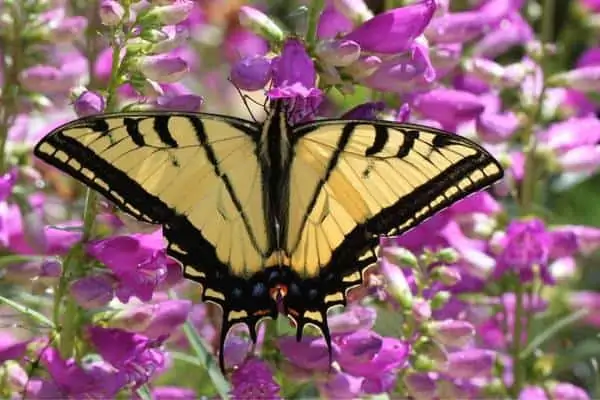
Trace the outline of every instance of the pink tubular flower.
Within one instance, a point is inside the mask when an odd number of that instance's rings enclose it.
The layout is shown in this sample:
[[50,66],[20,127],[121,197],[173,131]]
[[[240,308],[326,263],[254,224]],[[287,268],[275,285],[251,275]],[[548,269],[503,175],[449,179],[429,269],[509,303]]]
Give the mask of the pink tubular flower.
[[499,276],[508,270],[515,270],[521,277],[521,279],[528,281],[532,279],[534,274],[534,270],[539,268],[539,272],[546,283],[552,283],[552,278],[549,276],[547,268],[549,260],[552,242],[552,238],[546,230],[543,221],[536,219],[522,221],[516,220],[511,222],[507,228],[504,248],[501,254],[499,255],[497,268],[494,272],[494,276]]
[[179,81],[189,70],[189,65],[182,57],[169,55],[157,55],[153,56],[146,56],[140,59],[138,69],[148,78],[161,83],[171,83]]
[[577,291],[569,294],[567,301],[568,304],[573,311],[587,310],[587,314],[583,317],[583,321],[592,326],[600,327],[600,293],[591,291]]
[[99,13],[102,24],[108,26],[114,26],[118,24],[124,17],[125,11],[122,5],[118,2],[114,0],[103,0],[100,5],[100,9]]
[[345,34],[351,31],[353,27],[352,21],[342,14],[332,5],[328,5],[323,11],[320,16],[317,28],[317,37],[320,39],[332,39],[337,37],[337,36]]
[[179,0],[179,1],[155,7],[143,17],[143,20],[155,20],[159,22],[163,25],[174,25],[183,22],[190,14],[194,6],[194,2],[189,0]]
[[223,54],[229,63],[233,63],[243,58],[258,56],[263,56],[267,54],[269,50],[269,45],[266,40],[247,29],[239,27],[234,29],[230,29],[227,33],[223,41]]
[[0,364],[1,364],[8,360],[20,360],[25,354],[29,341],[24,341],[18,340],[7,333],[0,331]]
[[313,61],[307,53],[301,42],[296,39],[288,39],[284,44],[281,56],[274,59],[272,63],[273,71],[272,88],[266,93],[271,100],[279,100],[284,101],[289,115],[289,119],[292,124],[309,119],[313,116],[322,99],[322,94],[320,90],[315,87],[316,83],[316,73]]
[[281,398],[279,392],[279,385],[274,381],[272,372],[264,361],[252,357],[243,364],[232,374],[231,379],[233,387],[231,394],[233,399],[245,400],[260,399],[271,399],[275,400]]
[[483,57],[494,58],[504,53],[513,47],[524,44],[533,39],[534,35],[533,30],[529,24],[523,18],[520,14],[515,12],[510,14],[508,18],[505,19],[491,30],[480,40],[473,46],[473,55]]
[[182,94],[180,95],[166,95],[160,96],[156,99],[155,104],[155,108],[159,109],[181,111],[198,112],[201,108],[204,103],[204,97],[192,94]]
[[105,306],[111,301],[114,296],[114,291],[113,287],[116,283],[112,277],[107,274],[100,275],[92,275],[81,278],[73,282],[70,287],[70,293],[78,304],[82,307],[88,309],[99,308]]
[[92,91],[85,91],[74,101],[74,108],[77,115],[81,117],[89,115],[98,114],[103,112],[105,108],[105,102],[104,97],[97,93]]
[[140,386],[147,382],[153,374],[164,367],[165,363],[165,354],[157,348],[162,344],[162,340],[152,340],[142,335],[128,332],[123,330],[92,326],[88,328],[88,333],[91,341],[100,355],[115,368],[126,377],[128,383],[133,384],[135,388]]
[[413,109],[424,117],[433,119],[439,121],[445,128],[450,129],[459,123],[475,119],[484,111],[485,107],[479,97],[467,92],[450,89],[439,88],[415,96],[412,101],[412,105]]
[[37,65],[28,68],[22,71],[19,76],[19,80],[23,86],[27,90],[47,93],[66,92],[74,86],[76,82],[73,76],[68,72],[49,65]]
[[426,0],[411,5],[390,10],[374,17],[368,20],[348,34],[343,37],[344,40],[351,40],[355,42],[360,46],[361,50],[375,53],[390,54],[402,52],[409,50],[415,39],[421,35],[431,20],[436,8],[435,2],[431,0]]
[[234,84],[242,90],[255,91],[264,88],[271,79],[272,73],[271,61],[265,57],[261,56],[253,56],[255,57],[242,58],[233,64],[231,72],[231,79]]
[[449,13],[440,17],[434,18],[431,22],[426,31],[426,37],[434,43],[465,43],[483,35],[487,31],[497,22],[497,18],[477,11],[467,11],[463,12]]
[[49,37],[50,35],[51,40],[57,43],[69,43],[82,36],[87,26],[88,22],[86,18],[78,16],[64,18],[50,30]]
[[493,351],[477,349],[471,349],[450,353],[448,356],[448,364],[445,373],[453,378],[459,378],[466,379],[478,377],[488,377],[491,373],[495,358],[495,354]]
[[466,321],[450,320],[437,321],[433,321],[427,326],[433,338],[440,343],[446,346],[458,347],[462,347],[468,344],[472,339],[475,333],[473,325]]
[[49,348],[43,351],[41,359],[42,363],[47,369],[51,379],[47,381],[36,379],[32,380],[28,392],[35,398],[113,398],[127,383],[126,376],[110,367],[106,362],[96,361],[80,367],[75,359],[63,360],[57,349]]
[[172,386],[161,386],[153,388],[152,393],[152,400],[196,400],[198,396],[195,391],[191,389]]
[[93,241],[87,244],[87,250],[88,254],[100,261],[110,269],[120,281],[116,291],[117,297],[123,302],[127,302],[131,296],[135,296],[144,301],[149,301],[158,284],[166,278],[168,258],[165,253],[161,237],[155,233],[150,235],[136,234],[128,236],[120,236]]

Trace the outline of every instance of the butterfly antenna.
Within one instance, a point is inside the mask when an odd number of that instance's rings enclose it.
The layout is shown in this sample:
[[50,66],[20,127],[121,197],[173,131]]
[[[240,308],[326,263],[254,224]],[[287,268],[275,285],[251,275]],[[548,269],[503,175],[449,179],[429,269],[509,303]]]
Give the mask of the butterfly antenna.
[[232,81],[231,77],[226,78],[235,88],[243,102],[245,107],[247,110],[253,121],[258,124],[259,122],[255,117],[249,105],[248,100],[250,100],[254,102],[259,105],[261,105],[247,95],[243,93],[242,92],[240,88]]

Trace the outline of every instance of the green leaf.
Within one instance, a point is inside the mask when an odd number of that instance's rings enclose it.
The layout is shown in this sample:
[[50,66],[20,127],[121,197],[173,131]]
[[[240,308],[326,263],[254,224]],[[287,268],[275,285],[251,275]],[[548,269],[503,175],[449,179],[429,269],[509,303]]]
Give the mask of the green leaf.
[[521,353],[518,357],[522,360],[526,358],[535,350],[548,340],[555,336],[559,331],[573,324],[588,314],[589,310],[585,309],[581,309],[576,312],[558,320],[553,324],[546,328],[530,342],[526,348]]
[[39,323],[48,327],[54,329],[55,327],[54,323],[44,315],[26,306],[0,295],[0,302],[27,316]]
[[[208,347],[194,326],[188,321],[184,322],[183,329],[184,333],[189,342],[192,349],[195,354],[195,358],[198,364],[205,368],[209,376],[221,398],[225,399],[229,398],[228,393],[230,392],[231,388],[228,381],[223,375],[217,363],[212,355],[208,350]],[[177,297],[173,291],[169,291],[169,297],[176,299]]]

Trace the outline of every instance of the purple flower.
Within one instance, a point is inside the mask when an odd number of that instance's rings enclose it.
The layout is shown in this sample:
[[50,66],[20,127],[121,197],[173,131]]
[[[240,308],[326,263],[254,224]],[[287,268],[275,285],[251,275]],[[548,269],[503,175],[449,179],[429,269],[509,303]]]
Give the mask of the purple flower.
[[152,391],[152,400],[196,400],[198,397],[195,391],[191,389],[172,386],[161,386],[155,387]]
[[411,51],[397,56],[392,56],[385,59],[383,61],[372,74],[366,77],[363,81],[366,86],[383,91],[405,92],[428,87],[437,76],[429,58],[427,49],[425,46],[415,42],[411,47]]
[[74,109],[76,113],[79,117],[102,113],[105,108],[105,101],[104,97],[97,93],[92,91],[85,91],[74,101]]
[[376,315],[376,310],[370,307],[366,307],[358,305],[351,305],[346,308],[344,312],[328,317],[328,324],[332,334],[341,334],[354,332],[361,329],[371,329],[375,323]]
[[222,46],[224,55],[229,63],[233,63],[243,58],[258,56],[264,56],[269,50],[269,45],[267,41],[259,36],[248,30],[243,28],[239,28],[235,29],[230,29],[224,38]]
[[428,330],[434,339],[445,346],[458,347],[464,347],[471,341],[475,333],[473,325],[466,321],[448,319],[441,321],[433,321],[428,324]]
[[590,396],[586,392],[585,390],[579,387],[567,382],[559,382],[552,386],[550,390],[550,394],[553,399],[583,400],[590,400]]
[[20,360],[25,354],[28,345],[30,341],[28,340],[24,341],[18,340],[13,337],[7,333],[0,331],[0,365],[9,360]]
[[498,265],[493,275],[500,276],[508,270],[513,270],[519,273],[522,279],[529,280],[533,278],[534,270],[539,268],[543,278],[546,283],[551,283],[552,279],[549,275],[547,270],[552,242],[552,239],[546,230],[543,221],[535,218],[528,220],[515,220],[510,223],[507,229],[504,241],[504,248],[498,258]]
[[364,0],[332,0],[333,3],[337,10],[344,15],[353,22],[357,23],[361,23],[370,19],[373,18],[373,14],[367,5]]
[[279,386],[274,380],[273,375],[266,363],[264,361],[254,358],[250,358],[241,367],[232,373],[231,380],[233,387],[231,394],[232,399],[237,400],[270,399],[280,399]]
[[56,43],[69,43],[79,38],[83,35],[84,31],[87,26],[88,22],[86,18],[79,16],[62,18],[59,23],[58,23],[50,29],[49,36],[50,40]]
[[189,70],[189,66],[185,59],[179,56],[165,55],[152,55],[143,57],[139,60],[138,67],[141,72],[148,78],[161,83],[172,83],[180,80]]
[[356,120],[374,120],[378,119],[378,114],[382,112],[385,108],[385,103],[380,101],[378,102],[369,102],[358,105],[344,113],[341,118],[343,119]]
[[144,335],[151,339],[158,339],[167,336],[180,327],[187,319],[192,307],[191,301],[187,300],[167,300],[156,304],[150,304],[142,305],[138,307],[149,313],[151,317],[149,324],[143,332]]
[[272,73],[271,63],[270,60],[262,56],[250,57],[242,58],[233,64],[231,72],[231,79],[234,84],[242,90],[255,91],[264,88],[271,79]]
[[162,340],[156,340],[150,339],[142,335],[125,331],[120,329],[105,328],[94,326],[88,327],[88,333],[91,341],[100,355],[115,368],[121,373],[125,375],[127,382],[133,384],[135,388],[140,386],[147,382],[153,374],[164,367],[165,363],[165,354],[157,348],[162,344]]
[[160,96],[156,99],[155,104],[155,109],[173,110],[180,111],[195,112],[199,111],[202,106],[204,102],[204,97],[192,94],[182,94],[180,95],[166,95]]
[[18,169],[16,168],[12,168],[0,177],[0,202],[4,202],[11,194],[15,183],[17,179]]
[[68,71],[48,65],[37,65],[28,68],[22,71],[19,76],[19,80],[25,89],[35,92],[49,93],[66,92],[72,88],[76,83],[75,79]]
[[[321,337],[310,337],[304,336],[301,342],[297,342],[295,337],[289,336],[278,338],[278,347],[284,357],[293,364],[306,370],[317,371],[329,371],[329,356],[327,346],[325,340]],[[339,354],[339,348],[336,343],[332,343],[332,355],[335,360]]]
[[426,0],[404,7],[396,8],[378,15],[368,20],[348,34],[343,37],[344,40],[351,40],[358,43],[362,51],[366,51],[375,53],[392,54],[406,51],[410,49],[415,39],[422,34],[431,20],[436,7],[434,1],[430,0]]
[[41,359],[50,374],[51,381],[38,381],[38,385],[33,385],[35,392],[34,398],[113,398],[119,390],[127,384],[126,376],[109,367],[106,363],[97,361],[79,366],[75,359],[63,360],[56,349],[48,348],[43,353]]
[[564,225],[553,228],[551,234],[553,237],[558,233],[564,233],[566,232],[575,236],[578,249],[578,251],[585,255],[588,255],[600,248],[600,229],[595,227],[579,225]]
[[549,85],[560,86],[579,90],[583,92],[595,92],[600,90],[600,66],[596,65],[597,66],[591,66],[583,67],[572,70],[554,75],[548,78]]
[[272,61],[273,72],[272,87],[268,92],[268,97],[272,100],[280,100],[284,101],[289,114],[289,119],[292,124],[311,118],[315,113],[322,99],[322,94],[320,90],[315,87],[316,81],[316,73],[313,61],[307,53],[301,42],[296,39],[288,39],[284,45],[281,55]]
[[423,399],[432,399],[436,398],[436,383],[434,379],[428,373],[415,372],[408,374],[404,377],[404,384],[405,384],[409,394],[414,398],[418,400]]
[[591,291],[579,291],[568,294],[567,304],[573,311],[582,310],[586,310],[589,312],[584,316],[583,320],[588,324],[595,327],[600,327],[600,293]]
[[523,18],[519,13],[513,12],[509,17],[505,19],[475,44],[473,48],[473,55],[488,58],[494,58],[506,52],[515,46],[524,44],[531,40],[534,36],[532,28]]
[[81,278],[73,282],[70,287],[70,293],[78,304],[83,308],[90,309],[99,308],[105,306],[111,301],[114,296],[114,287],[116,284],[115,280],[108,274],[102,274],[100,275],[92,275]]
[[361,49],[357,43],[351,40],[329,40],[319,42],[316,51],[317,56],[325,63],[331,66],[342,67],[350,65],[359,58]]
[[434,18],[431,22],[426,31],[426,37],[434,43],[465,43],[483,35],[487,31],[497,22],[497,18],[485,13],[474,11],[466,11],[464,12],[449,13],[440,17]]
[[467,379],[478,377],[487,377],[491,374],[494,361],[496,357],[495,352],[487,350],[477,349],[471,349],[450,353],[448,356],[448,365],[444,372],[452,378]]
[[100,9],[99,13],[102,24],[108,26],[115,26],[120,23],[124,16],[125,12],[124,8],[121,4],[114,0],[103,0],[100,5]]
[[93,241],[87,244],[87,252],[110,269],[119,280],[119,285],[116,290],[117,297],[123,302],[127,302],[132,295],[143,301],[148,301],[152,298],[152,294],[156,287],[166,276],[168,259],[164,250],[162,240],[159,232],[149,235],[137,234],[126,236],[119,236]]
[[448,129],[454,127],[459,123],[475,119],[484,111],[485,107],[480,98],[472,93],[450,89],[439,88],[415,96],[412,101],[413,110],[419,113],[424,117],[433,119],[439,121],[442,125]]
[[164,25],[174,25],[183,22],[189,15],[194,7],[194,2],[189,0],[179,0],[179,1],[164,5],[153,7],[142,19],[142,21],[156,21]]
[[328,5],[323,11],[320,16],[317,28],[317,37],[320,39],[333,39],[349,32],[353,29],[353,22],[341,13],[332,5]]
[[334,399],[358,398],[362,392],[361,387],[364,379],[339,371],[333,371],[329,376],[326,382],[318,385],[319,390],[323,398]]
[[494,144],[505,142],[512,137],[519,127],[521,122],[515,113],[511,111],[500,113],[489,112],[485,111],[476,120],[476,127],[478,136],[484,141]]

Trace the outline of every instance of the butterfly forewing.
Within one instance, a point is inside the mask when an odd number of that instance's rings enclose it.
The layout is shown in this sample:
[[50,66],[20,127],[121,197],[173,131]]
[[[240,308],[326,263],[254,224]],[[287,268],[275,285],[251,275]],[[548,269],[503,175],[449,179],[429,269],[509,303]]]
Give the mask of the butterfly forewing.
[[168,226],[177,217],[185,217],[190,222],[178,230],[167,230],[167,237],[176,250],[174,255],[197,251],[186,247],[186,237],[208,242],[214,250],[217,259],[235,275],[248,276],[263,268],[265,255],[270,248],[262,196],[262,176],[256,149],[259,127],[241,120],[207,115],[162,113],[131,113],[85,118],[58,128],[36,146],[35,155],[70,174],[101,193],[130,215],[147,222]]

